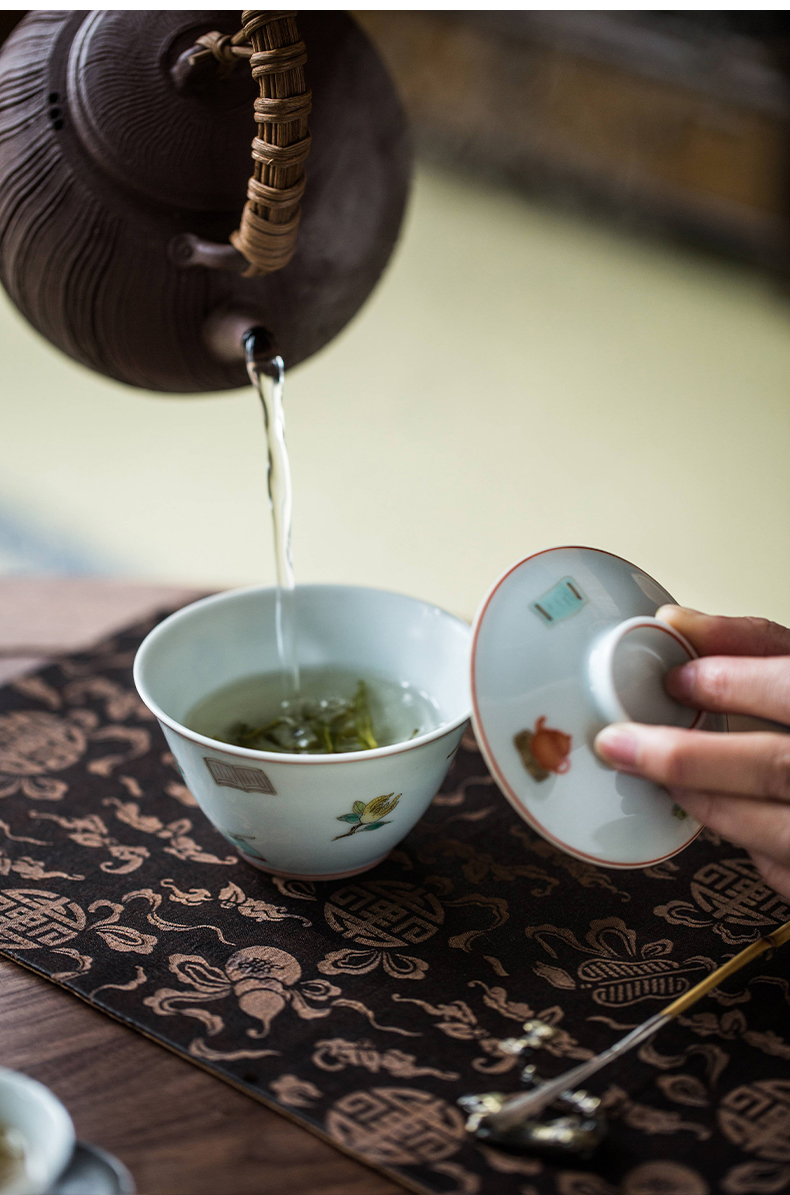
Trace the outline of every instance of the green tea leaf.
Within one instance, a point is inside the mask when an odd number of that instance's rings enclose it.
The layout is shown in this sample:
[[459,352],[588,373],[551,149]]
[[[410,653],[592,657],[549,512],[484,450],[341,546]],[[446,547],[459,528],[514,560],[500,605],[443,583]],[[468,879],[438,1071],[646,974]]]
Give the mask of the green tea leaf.
[[360,680],[353,701],[356,730],[359,741],[367,749],[376,749],[378,743],[373,732],[372,721],[369,705],[367,686],[364,681]]
[[[374,732],[367,685],[361,679],[352,698],[331,697],[321,701],[297,698],[289,703],[288,711],[270,722],[260,726],[254,726],[241,722],[230,728],[224,741],[249,749],[298,754],[303,753],[339,753],[374,749],[379,745]],[[353,809],[361,813],[364,809],[364,803],[356,802]]]
[[352,808],[355,813],[361,815],[364,811],[365,807],[365,803],[359,800],[354,802]]
[[353,824],[358,824],[360,820],[359,814],[354,813],[338,816],[336,820],[339,820]]

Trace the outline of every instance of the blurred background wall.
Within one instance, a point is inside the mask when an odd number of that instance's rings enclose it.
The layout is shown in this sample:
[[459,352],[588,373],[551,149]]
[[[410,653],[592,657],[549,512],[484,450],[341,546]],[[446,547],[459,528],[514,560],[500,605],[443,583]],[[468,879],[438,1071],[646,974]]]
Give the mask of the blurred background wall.
[[[286,399],[295,493],[294,556],[299,580],[348,580],[420,594],[468,617],[499,572],[524,554],[561,542],[592,544],[634,559],[688,604],[790,620],[788,453],[790,446],[790,303],[788,299],[788,99],[785,14],[362,12],[355,14],[386,58],[413,120],[418,165],[410,211],[397,254],[368,306],[338,340],[288,378]],[[273,580],[271,540],[265,503],[265,451],[258,409],[251,391],[188,399],[143,394],[91,375],[42,342],[3,297],[0,307],[0,572],[98,573],[214,585]]]
[[399,84],[414,124],[418,148],[424,158],[568,207],[608,214],[624,226],[685,237],[690,242],[774,266],[778,255],[786,259],[788,206],[787,146],[790,100],[784,67],[790,64],[790,15],[782,12],[443,12],[360,12],[357,17],[379,46]]

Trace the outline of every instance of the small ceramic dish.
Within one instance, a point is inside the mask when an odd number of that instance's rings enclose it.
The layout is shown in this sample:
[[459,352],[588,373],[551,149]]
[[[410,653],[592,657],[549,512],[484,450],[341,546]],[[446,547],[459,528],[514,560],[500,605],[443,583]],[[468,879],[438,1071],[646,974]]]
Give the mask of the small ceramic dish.
[[65,1169],[73,1153],[75,1142],[75,1132],[70,1116],[62,1104],[48,1088],[24,1074],[0,1067],[0,1126],[17,1131],[24,1159],[18,1170],[2,1188],[3,1195],[45,1195]]
[[130,1172],[118,1159],[96,1146],[78,1141],[68,1167],[48,1193],[48,1195],[134,1195],[136,1188]]
[[19,1168],[4,1184],[0,1179],[1,1195],[134,1195],[135,1185],[130,1173],[120,1161],[98,1147],[76,1141],[73,1123],[65,1107],[47,1087],[21,1072],[0,1067],[0,1126],[14,1130],[22,1149],[23,1159]]
[[613,868],[643,868],[667,859],[689,845],[701,827],[674,804],[664,788],[643,779],[613,771],[596,756],[592,742],[606,724],[624,720],[725,731],[726,719],[691,710],[668,697],[662,680],[668,671],[697,655],[683,636],[654,617],[657,608],[674,600],[653,578],[625,560],[604,551],[580,547],[560,547],[538,553],[514,565],[495,584],[479,609],[473,631],[472,662],[473,721],[482,752],[501,790],[522,818],[543,836],[577,858]]

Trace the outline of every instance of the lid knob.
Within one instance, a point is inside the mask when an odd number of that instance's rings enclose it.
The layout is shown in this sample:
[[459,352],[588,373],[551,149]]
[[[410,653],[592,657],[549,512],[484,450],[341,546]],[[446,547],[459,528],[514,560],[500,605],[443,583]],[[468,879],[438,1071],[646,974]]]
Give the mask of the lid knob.
[[689,728],[699,725],[705,714],[681,704],[669,696],[664,686],[665,676],[671,669],[698,657],[691,644],[675,629],[655,618],[635,617],[626,620],[605,632],[594,641],[587,660],[589,682],[596,707],[604,723],[629,721]]

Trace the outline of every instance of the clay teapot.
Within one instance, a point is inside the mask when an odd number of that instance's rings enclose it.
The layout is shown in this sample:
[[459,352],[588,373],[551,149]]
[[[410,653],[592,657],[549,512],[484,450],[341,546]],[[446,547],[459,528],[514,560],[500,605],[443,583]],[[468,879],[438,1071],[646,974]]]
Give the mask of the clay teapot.
[[[34,11],[14,30],[0,54],[0,277],[12,301],[38,331],[75,360],[116,380],[155,390],[187,393],[231,388],[247,384],[239,334],[254,324],[269,329],[288,368],[301,362],[337,335],[365,301],[389,258],[401,224],[408,187],[410,161],[405,119],[391,81],[371,44],[351,18],[339,11],[265,14],[234,11],[114,11]],[[247,212],[273,212],[278,203],[292,247],[260,265],[244,253]],[[290,105],[308,117],[297,146],[269,146],[261,133],[291,119]],[[277,68],[279,80],[305,79],[294,99],[266,99],[294,93],[261,84]],[[251,28],[288,29],[295,19],[299,41],[278,35],[268,42],[245,36]],[[259,168],[255,182],[251,147],[257,119]],[[281,169],[280,182],[261,181],[267,168]]]

